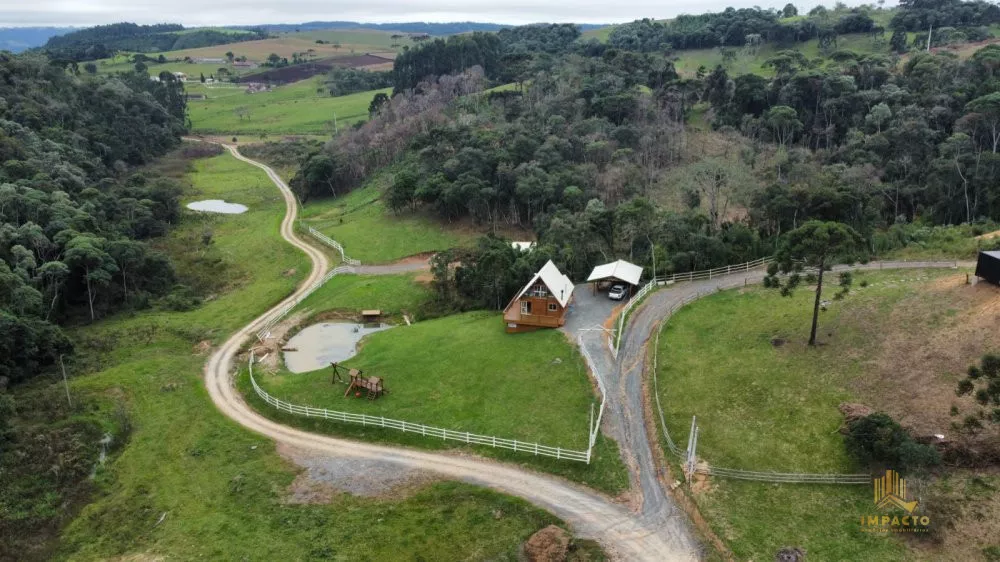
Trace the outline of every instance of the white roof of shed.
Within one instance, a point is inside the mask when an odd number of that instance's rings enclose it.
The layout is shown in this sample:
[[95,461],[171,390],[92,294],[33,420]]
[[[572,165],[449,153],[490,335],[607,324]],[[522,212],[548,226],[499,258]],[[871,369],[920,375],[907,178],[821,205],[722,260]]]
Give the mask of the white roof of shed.
[[600,265],[594,268],[589,277],[588,282],[611,278],[615,278],[624,281],[633,285],[638,285],[644,268],[623,260],[618,260],[611,263]]
[[572,281],[559,270],[550,259],[524,287],[513,300],[520,299],[539,279],[543,282],[552,294],[558,301],[561,306],[565,307],[571,297],[574,287]]

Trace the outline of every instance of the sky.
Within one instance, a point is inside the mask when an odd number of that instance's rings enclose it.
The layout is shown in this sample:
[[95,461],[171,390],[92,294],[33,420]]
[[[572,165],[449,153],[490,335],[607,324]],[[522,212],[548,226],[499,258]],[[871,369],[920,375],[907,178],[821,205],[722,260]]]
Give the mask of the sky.
[[[267,0],[140,0],[0,0],[0,27],[41,26],[86,26],[127,21],[143,24],[160,23],[180,23],[186,26],[273,24],[315,21],[352,21],[380,23],[423,21],[432,22],[471,21],[516,24],[541,22],[618,23],[647,17],[668,18],[680,14],[722,10],[726,7],[783,7],[789,0],[623,0],[615,2],[604,0],[571,0],[564,2],[524,0],[297,0],[290,2]],[[832,6],[833,1],[792,1],[802,12],[820,3]],[[863,3],[856,0],[844,2],[850,5]],[[885,5],[895,5],[895,0],[888,0]]]

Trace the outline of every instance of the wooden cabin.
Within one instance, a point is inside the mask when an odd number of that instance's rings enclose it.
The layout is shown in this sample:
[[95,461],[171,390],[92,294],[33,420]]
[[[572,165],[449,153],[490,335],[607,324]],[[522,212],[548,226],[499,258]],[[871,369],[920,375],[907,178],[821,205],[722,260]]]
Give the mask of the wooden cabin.
[[556,328],[564,325],[567,308],[572,296],[574,286],[571,280],[560,272],[551,259],[534,276],[510,302],[504,310],[504,318],[507,334],[535,330],[541,328]]

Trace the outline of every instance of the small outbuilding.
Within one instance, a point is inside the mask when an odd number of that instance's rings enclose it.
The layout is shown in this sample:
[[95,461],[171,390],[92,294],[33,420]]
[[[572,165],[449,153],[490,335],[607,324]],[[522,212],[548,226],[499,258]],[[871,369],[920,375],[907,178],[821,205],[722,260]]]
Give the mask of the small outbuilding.
[[643,268],[639,266],[623,260],[616,260],[618,261],[600,265],[594,268],[587,279],[588,283],[592,283],[595,291],[613,284],[623,283],[628,285],[631,291],[640,284]]
[[979,251],[975,275],[991,283],[1000,285],[1000,251]]

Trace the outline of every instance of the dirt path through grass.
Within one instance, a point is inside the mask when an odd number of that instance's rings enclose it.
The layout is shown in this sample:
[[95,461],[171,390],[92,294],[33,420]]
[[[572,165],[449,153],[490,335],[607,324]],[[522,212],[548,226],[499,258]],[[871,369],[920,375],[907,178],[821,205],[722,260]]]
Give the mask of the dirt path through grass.
[[[211,398],[221,412],[243,426],[286,445],[316,454],[393,463],[402,467],[432,472],[520,497],[560,517],[581,537],[596,539],[610,555],[623,560],[646,560],[665,561],[698,559],[698,554],[691,543],[678,543],[673,533],[613,502],[601,494],[556,478],[465,455],[455,456],[358,442],[315,434],[281,425],[266,418],[247,405],[233,383],[234,359],[243,344],[283,303],[263,314],[239,331],[213,352],[205,367],[205,382]],[[275,172],[266,166],[242,156],[235,147],[226,147],[234,157],[264,170],[282,193],[286,201],[287,213],[281,227],[281,237],[308,255],[313,265],[312,273],[289,299],[295,298],[325,273],[329,265],[325,255],[298,237],[292,228],[298,211],[294,196],[288,187]]]

